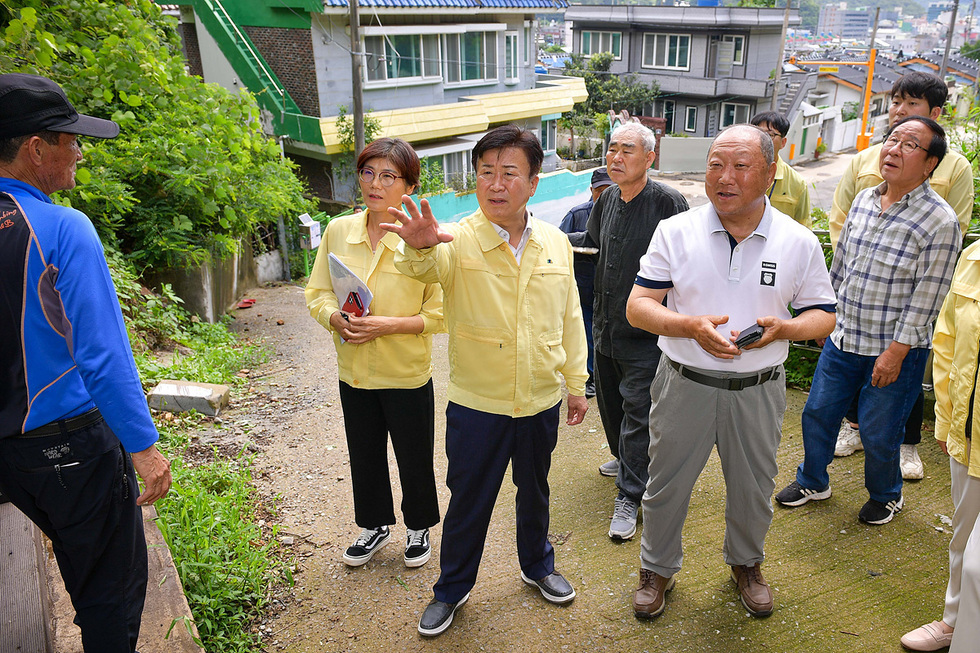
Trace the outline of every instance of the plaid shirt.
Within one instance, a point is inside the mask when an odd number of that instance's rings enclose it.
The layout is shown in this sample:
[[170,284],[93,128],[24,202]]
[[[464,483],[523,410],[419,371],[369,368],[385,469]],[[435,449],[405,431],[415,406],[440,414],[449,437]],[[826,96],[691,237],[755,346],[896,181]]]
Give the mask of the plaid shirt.
[[881,194],[886,188],[886,182],[858,194],[848,214],[831,267],[831,280],[838,297],[835,331],[829,336],[840,350],[861,355],[878,356],[894,341],[916,348],[930,348],[932,338],[932,324],[947,293],[962,240],[956,215],[947,202],[932,191],[927,180],[885,211],[881,211]]

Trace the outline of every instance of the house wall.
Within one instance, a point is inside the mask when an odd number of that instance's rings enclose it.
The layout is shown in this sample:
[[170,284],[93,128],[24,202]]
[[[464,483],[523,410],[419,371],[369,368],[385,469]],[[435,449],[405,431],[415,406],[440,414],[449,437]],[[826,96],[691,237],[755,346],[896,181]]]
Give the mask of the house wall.
[[316,116],[320,114],[312,46],[311,29],[244,26],[243,29],[258,49],[260,53],[305,115]]

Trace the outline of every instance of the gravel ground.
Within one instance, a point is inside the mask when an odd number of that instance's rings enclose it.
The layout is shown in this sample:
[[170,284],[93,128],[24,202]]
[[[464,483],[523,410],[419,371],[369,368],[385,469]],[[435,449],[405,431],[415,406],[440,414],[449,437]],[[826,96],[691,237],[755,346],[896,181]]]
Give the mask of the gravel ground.
[[[356,536],[333,348],[328,334],[307,315],[300,286],[284,285],[250,290],[257,303],[250,309],[237,311],[236,328],[246,337],[261,339],[275,352],[270,361],[250,373],[250,382],[238,390],[221,428],[201,440],[236,449],[244,444],[256,452],[256,482],[264,497],[279,497],[277,521],[296,565],[296,586],[281,590],[261,627],[269,651],[310,652],[351,651],[757,651],[899,651],[898,638],[908,629],[940,617],[946,577],[946,554],[950,533],[943,517],[950,514],[948,467],[929,435],[922,447],[927,479],[906,485],[906,510],[884,528],[859,525],[855,516],[865,500],[861,454],[836,461],[831,469],[834,497],[791,511],[777,507],[763,568],[776,593],[776,611],[767,619],[751,619],[740,605],[722,558],[724,485],[716,455],[712,457],[695,490],[685,531],[686,560],[663,616],[650,623],[634,619],[629,604],[637,578],[639,538],[616,545],[605,535],[615,493],[613,480],[599,476],[595,468],[609,458],[594,402],[583,425],[562,428],[552,470],[552,537],[556,545],[558,567],[575,586],[579,595],[568,607],[553,606],[521,581],[516,557],[513,485],[506,481],[498,502],[476,587],[449,631],[434,640],[421,639],[415,628],[438,574],[441,527],[433,529],[434,556],[424,568],[406,569],[401,560],[404,526],[394,526],[392,542],[364,567],[349,570],[341,561],[342,551]],[[798,416],[806,395],[790,391],[776,489],[790,481],[802,453]],[[437,416],[436,474],[441,486],[447,470],[442,438],[447,374],[445,335],[434,345]],[[449,497],[443,485],[439,498],[444,513]]]

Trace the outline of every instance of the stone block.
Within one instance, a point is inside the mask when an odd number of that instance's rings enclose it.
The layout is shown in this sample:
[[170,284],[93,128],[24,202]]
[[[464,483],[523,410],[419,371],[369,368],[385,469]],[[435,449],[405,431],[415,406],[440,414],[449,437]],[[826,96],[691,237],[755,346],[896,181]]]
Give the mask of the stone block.
[[194,410],[205,415],[214,416],[218,415],[221,409],[227,405],[229,400],[229,387],[224,385],[173,380],[164,380],[151,390],[148,396],[148,402],[151,408],[174,412],[187,412]]

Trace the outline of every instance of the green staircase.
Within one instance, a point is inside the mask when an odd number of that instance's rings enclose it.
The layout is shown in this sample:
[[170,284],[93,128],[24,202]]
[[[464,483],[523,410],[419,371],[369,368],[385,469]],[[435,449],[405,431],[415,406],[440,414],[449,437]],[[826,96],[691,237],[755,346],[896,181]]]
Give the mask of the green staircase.
[[276,134],[314,145],[324,145],[318,117],[304,115],[250,39],[228,12],[221,0],[190,0],[195,12],[245,85],[255,96],[260,106],[272,113],[272,125]]

